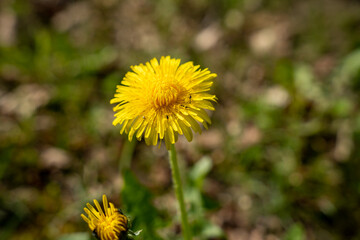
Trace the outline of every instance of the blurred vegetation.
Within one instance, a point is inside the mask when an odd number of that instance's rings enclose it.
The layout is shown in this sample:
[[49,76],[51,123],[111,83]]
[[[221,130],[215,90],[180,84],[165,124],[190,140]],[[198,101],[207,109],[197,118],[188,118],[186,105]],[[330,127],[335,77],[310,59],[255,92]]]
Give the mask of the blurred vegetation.
[[360,233],[360,110],[360,3],[354,0],[329,0],[287,1],[243,0],[156,1],[138,0],[127,1],[105,0],[76,1],[72,0],[1,0],[0,6],[0,239],[21,240],[41,239],[86,240],[92,236],[80,215],[85,204],[105,194],[133,220],[134,230],[144,229],[139,239],[179,239],[180,228],[165,147],[149,147],[142,143],[126,147],[126,137],[119,135],[119,129],[112,126],[113,112],[109,101],[129,66],[145,62],[154,57],[169,55],[199,64],[218,74],[213,91],[219,99],[210,129],[199,135],[190,144],[180,139],[178,146],[182,171],[186,180],[186,193],[193,230],[198,239],[267,239],[360,239]]

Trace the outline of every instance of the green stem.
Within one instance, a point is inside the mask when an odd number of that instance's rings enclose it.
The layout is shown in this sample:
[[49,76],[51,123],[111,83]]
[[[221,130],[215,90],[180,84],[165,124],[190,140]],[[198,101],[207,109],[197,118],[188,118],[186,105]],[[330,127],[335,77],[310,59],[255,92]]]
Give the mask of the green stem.
[[129,141],[125,141],[121,154],[119,162],[119,171],[121,174],[124,170],[126,171],[130,169],[131,162],[133,155],[134,151],[137,141],[134,140],[130,142]]
[[179,169],[177,159],[176,152],[174,144],[172,144],[170,149],[169,152],[169,157],[172,173],[172,178],[177,199],[179,204],[181,215],[182,229],[184,237],[185,240],[191,240],[191,234],[188,222],[184,199],[181,182]]
[[[125,141],[124,144],[120,157],[118,164],[119,173],[123,179],[126,172],[130,170],[131,162],[136,144],[137,141],[131,141],[133,142]],[[121,189],[120,187],[120,199],[122,199],[122,194],[125,185],[122,185]]]

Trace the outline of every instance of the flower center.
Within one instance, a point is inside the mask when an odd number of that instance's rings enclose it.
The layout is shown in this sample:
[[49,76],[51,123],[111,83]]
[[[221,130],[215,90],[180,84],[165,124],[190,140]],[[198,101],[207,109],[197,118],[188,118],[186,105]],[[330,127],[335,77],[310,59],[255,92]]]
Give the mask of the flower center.
[[170,84],[166,83],[168,84],[160,84],[156,86],[155,86],[152,97],[153,101],[153,104],[155,108],[160,108],[168,106],[173,104],[177,102],[180,92],[180,88],[174,84]]

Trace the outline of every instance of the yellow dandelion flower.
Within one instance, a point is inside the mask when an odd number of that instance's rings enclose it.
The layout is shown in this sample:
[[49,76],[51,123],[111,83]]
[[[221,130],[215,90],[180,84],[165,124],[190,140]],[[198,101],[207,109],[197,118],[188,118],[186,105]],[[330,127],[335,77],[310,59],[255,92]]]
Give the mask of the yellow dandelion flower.
[[206,128],[211,121],[205,109],[210,110],[215,110],[211,102],[216,100],[216,96],[208,93],[213,83],[212,81],[217,75],[206,69],[201,70],[199,65],[194,66],[193,62],[187,62],[180,65],[180,59],[176,59],[168,57],[161,57],[160,62],[155,58],[145,64],[131,66],[132,72],[128,72],[121,83],[117,88],[116,93],[110,103],[118,103],[113,109],[115,113],[115,119],[113,125],[121,125],[121,135],[125,132],[128,136],[130,142],[134,135],[140,141],[144,136],[145,142],[149,145],[157,145],[159,139],[164,139],[168,150],[177,140],[179,135],[185,135],[188,141],[192,141],[193,135],[192,131],[201,133],[200,123]]
[[116,209],[112,203],[108,203],[107,198],[104,194],[103,196],[103,202],[104,212],[102,209],[98,201],[94,199],[95,209],[91,204],[87,203],[87,208],[84,208],[84,210],[88,216],[87,218],[83,213],[81,216],[88,225],[91,230],[96,235],[98,239],[103,240],[120,240],[124,235],[124,239],[126,238],[126,234],[128,230],[128,221],[127,217],[123,214],[117,209]]

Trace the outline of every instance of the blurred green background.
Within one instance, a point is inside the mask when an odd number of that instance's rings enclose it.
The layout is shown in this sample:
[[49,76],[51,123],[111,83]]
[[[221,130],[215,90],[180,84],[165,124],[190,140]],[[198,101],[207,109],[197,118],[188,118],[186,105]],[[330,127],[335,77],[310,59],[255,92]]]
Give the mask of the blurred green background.
[[139,0],[124,1],[110,0],[0,0],[0,239],[21,240],[41,239],[86,240],[92,237],[86,223],[79,217],[86,203],[105,194],[133,220],[134,230],[144,229],[139,239],[180,239],[180,230],[166,149],[146,146],[143,142],[131,144],[119,132],[119,127],[112,127],[113,113],[109,101],[125,73],[134,65],[167,55],[207,67],[218,75],[212,91],[219,99],[210,129],[195,137],[191,144],[182,138],[177,143],[192,227],[197,239],[259,240],[346,239],[360,239],[360,34],[360,2],[353,0],[313,0],[303,1],[281,0],[197,0],[157,1]]

